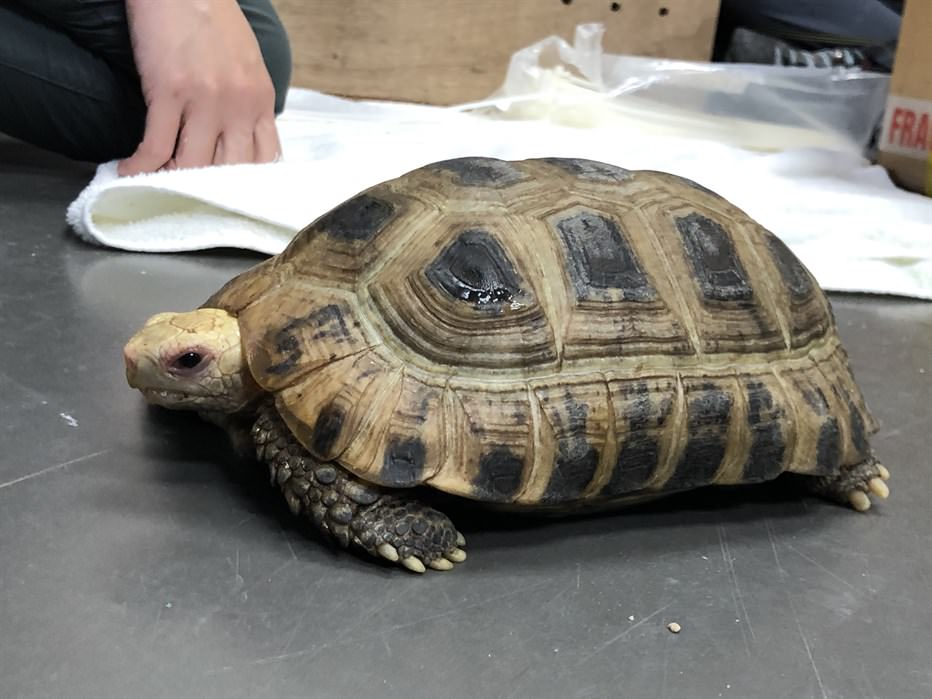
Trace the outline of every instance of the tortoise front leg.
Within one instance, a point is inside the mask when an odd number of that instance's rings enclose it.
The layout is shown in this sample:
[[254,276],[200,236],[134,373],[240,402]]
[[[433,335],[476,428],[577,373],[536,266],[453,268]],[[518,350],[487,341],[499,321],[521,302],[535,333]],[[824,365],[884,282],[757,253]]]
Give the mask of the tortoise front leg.
[[333,462],[319,462],[295,439],[270,402],[260,407],[252,431],[257,457],[268,465],[272,481],[279,486],[293,514],[307,516],[319,529],[333,538],[343,547],[356,546],[371,554],[399,564],[415,572],[424,572],[427,567],[446,571],[465,559],[465,540],[446,515],[399,491],[383,488],[363,481]]

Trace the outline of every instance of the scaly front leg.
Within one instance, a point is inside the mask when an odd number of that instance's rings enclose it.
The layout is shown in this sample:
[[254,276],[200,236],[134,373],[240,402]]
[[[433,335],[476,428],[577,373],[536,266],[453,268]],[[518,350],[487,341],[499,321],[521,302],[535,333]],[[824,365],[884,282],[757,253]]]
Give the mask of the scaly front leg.
[[447,570],[466,559],[465,539],[444,514],[420,502],[403,491],[387,489],[363,481],[333,462],[319,462],[295,439],[278,414],[273,404],[269,402],[260,407],[252,431],[257,457],[268,465],[272,479],[281,489],[293,513],[306,515],[320,530],[333,537],[342,547],[357,546],[376,556],[398,563],[415,572],[424,572],[427,567],[437,570]]

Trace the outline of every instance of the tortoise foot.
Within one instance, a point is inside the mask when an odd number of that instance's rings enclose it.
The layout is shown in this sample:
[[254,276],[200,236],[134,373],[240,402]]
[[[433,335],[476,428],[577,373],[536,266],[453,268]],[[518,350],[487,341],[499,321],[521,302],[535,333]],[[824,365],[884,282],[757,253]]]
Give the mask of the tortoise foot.
[[465,560],[465,539],[456,529],[448,517],[408,496],[364,481],[332,462],[323,462],[313,458],[288,430],[270,402],[259,408],[252,435],[257,457],[267,464],[272,482],[277,484],[294,514],[304,516],[342,547],[358,546],[373,555],[398,564],[421,574],[427,569],[448,570]]
[[886,482],[890,477],[889,471],[875,459],[871,458],[859,464],[845,469],[837,475],[818,478],[812,484],[812,490],[817,494],[851,506],[857,511],[862,512],[869,510],[872,504],[872,498],[886,499],[890,492]]
[[465,560],[465,538],[459,533],[446,515],[416,501],[396,496],[389,496],[360,512],[350,525],[356,542],[372,554],[402,566],[413,572],[422,573],[429,568],[442,571],[452,569],[454,565]]

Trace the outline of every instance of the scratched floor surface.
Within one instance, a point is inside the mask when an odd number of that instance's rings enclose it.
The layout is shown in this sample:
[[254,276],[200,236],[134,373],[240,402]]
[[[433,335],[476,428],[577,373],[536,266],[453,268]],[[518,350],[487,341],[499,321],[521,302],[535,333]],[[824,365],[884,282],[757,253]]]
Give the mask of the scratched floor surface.
[[[88,179],[91,171],[7,142],[0,149],[0,697],[260,698],[307,697],[539,697],[926,698],[932,696],[932,485],[929,473],[932,383],[932,303],[834,296],[837,319],[868,400],[884,427],[874,446],[893,474],[891,500],[865,515],[776,488],[690,496],[607,517],[514,525],[497,518],[455,513],[470,541],[470,559],[454,573],[416,576],[333,551],[293,524],[257,469],[235,462],[218,433],[191,419],[147,410],[123,382],[118,348],[143,318],[159,310],[189,308],[257,258],[233,253],[168,256],[122,254],[81,245],[64,231],[62,210]],[[666,629],[675,620],[683,629],[676,635]]]

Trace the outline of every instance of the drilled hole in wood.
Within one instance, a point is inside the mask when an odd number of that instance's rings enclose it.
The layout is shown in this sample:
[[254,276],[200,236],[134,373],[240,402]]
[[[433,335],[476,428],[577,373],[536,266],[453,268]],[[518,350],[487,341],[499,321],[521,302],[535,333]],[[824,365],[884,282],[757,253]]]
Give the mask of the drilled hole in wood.
[[658,13],[661,16],[667,16],[669,13],[669,9],[666,7],[663,7],[659,8]]
[[562,3],[565,5],[570,5],[572,2],[572,0],[562,0]]
[[613,12],[617,12],[621,10],[621,4],[618,2],[612,2],[610,6],[611,11]]

